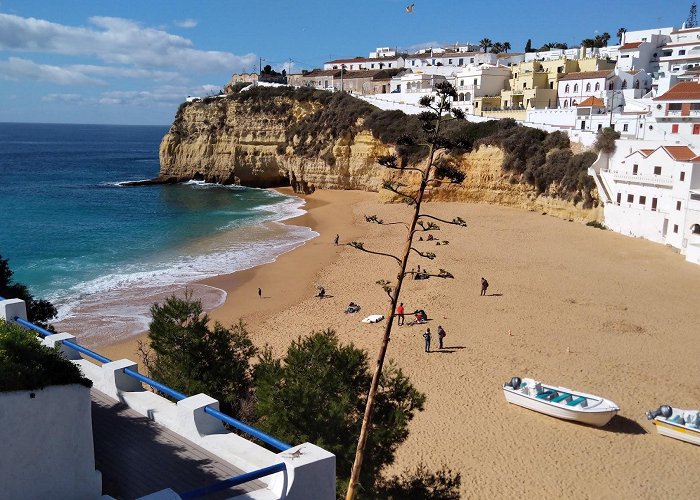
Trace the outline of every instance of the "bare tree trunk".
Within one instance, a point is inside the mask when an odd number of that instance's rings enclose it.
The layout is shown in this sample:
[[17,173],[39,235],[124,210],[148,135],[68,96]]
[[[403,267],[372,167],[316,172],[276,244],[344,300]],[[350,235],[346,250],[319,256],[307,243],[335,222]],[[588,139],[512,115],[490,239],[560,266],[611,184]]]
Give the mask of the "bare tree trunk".
[[[346,495],[346,500],[353,500],[356,494],[364,455],[364,451],[368,437],[374,403],[390,338],[397,303],[399,298],[412,244],[414,233],[420,214],[420,208],[431,170],[435,149],[434,140],[431,144],[426,168],[423,173],[420,186],[416,200],[414,215],[408,231],[407,239],[405,244],[396,287],[391,298],[391,304],[383,339],[377,359],[365,409],[361,430],[348,488]],[[439,114],[434,137],[436,137],[439,129],[440,116]]]

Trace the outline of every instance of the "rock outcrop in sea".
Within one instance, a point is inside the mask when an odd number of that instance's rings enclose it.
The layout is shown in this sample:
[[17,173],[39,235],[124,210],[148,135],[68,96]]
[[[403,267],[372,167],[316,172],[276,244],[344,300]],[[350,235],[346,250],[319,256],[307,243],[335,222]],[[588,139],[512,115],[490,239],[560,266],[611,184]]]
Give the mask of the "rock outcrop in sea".
[[[178,182],[194,180],[263,188],[292,186],[295,192],[310,193],[317,189],[353,189],[381,192],[388,202],[392,194],[381,189],[383,182],[396,173],[385,169],[376,163],[377,156],[397,153],[397,146],[376,137],[377,123],[371,131],[364,123],[372,109],[368,104],[346,96],[340,99],[329,93],[306,89],[302,92],[255,90],[227,96],[219,96],[182,104],[173,123],[160,145],[160,172],[156,182]],[[485,202],[531,209],[580,220],[602,220],[602,208],[598,207],[595,190],[587,194],[587,204],[544,195],[531,185],[504,169],[505,152],[497,146],[480,145],[469,152],[449,156],[449,161],[467,175],[462,185],[441,185],[429,190],[428,199],[445,201]],[[419,179],[404,174],[401,180],[409,185]]]

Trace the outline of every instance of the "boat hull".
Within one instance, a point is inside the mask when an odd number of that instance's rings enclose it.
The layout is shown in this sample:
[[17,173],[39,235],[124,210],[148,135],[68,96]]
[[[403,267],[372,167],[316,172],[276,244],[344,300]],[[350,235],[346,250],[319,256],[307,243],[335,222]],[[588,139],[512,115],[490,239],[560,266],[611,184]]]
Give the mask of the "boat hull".
[[700,429],[696,430],[680,425],[667,422],[663,419],[656,418],[653,422],[656,427],[659,434],[665,436],[697,445],[700,445]]
[[577,422],[598,427],[605,426],[620,409],[615,406],[607,407],[603,407],[599,409],[591,409],[583,410],[550,403],[550,402],[539,400],[528,395],[508,389],[504,387],[504,393],[506,400],[510,403],[527,408],[534,411],[558,418]]

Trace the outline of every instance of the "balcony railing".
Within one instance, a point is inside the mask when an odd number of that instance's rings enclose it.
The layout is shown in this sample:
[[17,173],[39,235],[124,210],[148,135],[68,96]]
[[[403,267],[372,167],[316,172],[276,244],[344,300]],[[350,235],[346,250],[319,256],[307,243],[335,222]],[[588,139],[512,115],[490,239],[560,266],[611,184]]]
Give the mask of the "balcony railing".
[[664,186],[673,187],[673,180],[671,177],[656,175],[640,175],[611,171],[608,168],[600,171],[611,174],[614,180],[639,184],[647,184]]

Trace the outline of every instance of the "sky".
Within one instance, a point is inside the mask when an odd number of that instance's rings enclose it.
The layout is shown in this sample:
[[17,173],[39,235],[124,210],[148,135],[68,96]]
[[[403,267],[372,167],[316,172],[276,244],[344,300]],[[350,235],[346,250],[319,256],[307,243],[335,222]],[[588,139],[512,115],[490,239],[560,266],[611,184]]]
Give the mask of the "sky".
[[[666,27],[679,27],[687,19],[692,0],[525,1],[521,0],[480,1],[332,0],[247,0],[0,0],[0,122],[76,123],[138,125],[170,125],[180,103],[188,96],[203,96],[219,92],[234,73],[256,71],[261,64],[296,72],[317,67],[332,59],[367,55],[378,47],[391,47],[409,51],[431,46],[476,43],[483,38],[510,43],[513,52],[522,51],[528,38],[536,48],[548,42],[563,42],[576,47],[582,39],[606,32],[612,34],[611,45],[620,26],[630,31]],[[405,11],[410,3],[415,4],[412,14]]]

